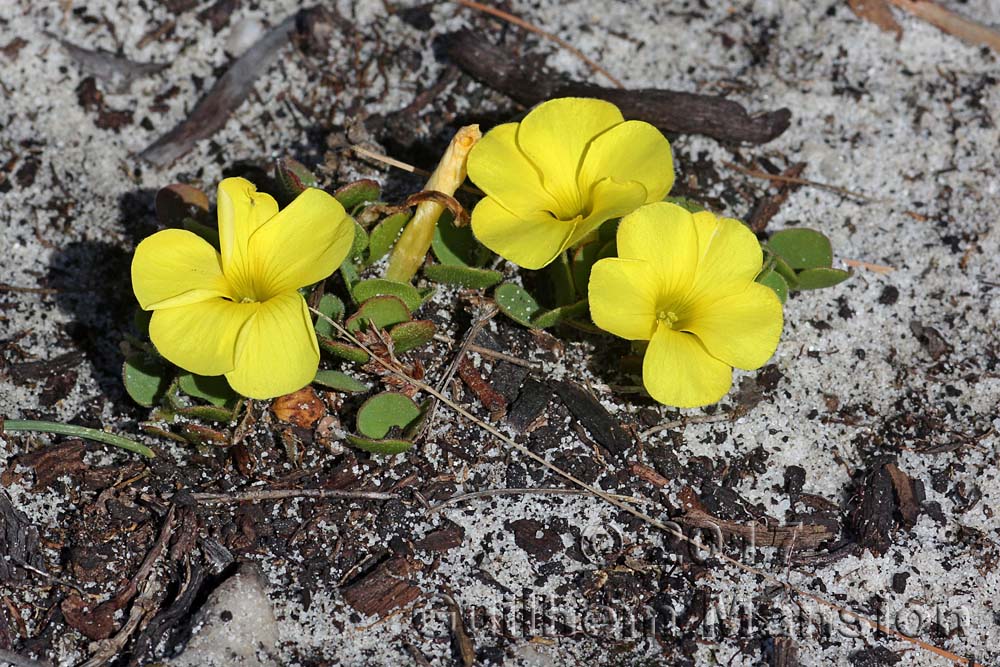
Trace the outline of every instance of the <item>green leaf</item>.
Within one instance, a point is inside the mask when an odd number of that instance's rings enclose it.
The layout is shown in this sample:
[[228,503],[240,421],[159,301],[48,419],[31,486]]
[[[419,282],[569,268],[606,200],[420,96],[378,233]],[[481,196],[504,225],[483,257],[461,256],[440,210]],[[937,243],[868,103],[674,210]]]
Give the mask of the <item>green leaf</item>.
[[240,397],[231,388],[224,376],[203,376],[185,372],[178,377],[178,385],[181,391],[188,396],[205,400],[214,405],[221,407],[232,407]]
[[206,241],[218,250],[220,247],[219,234],[217,228],[213,228],[199,222],[193,218],[187,217],[182,222],[183,229],[190,231]]
[[381,190],[379,184],[375,181],[371,179],[361,179],[361,180],[345,185],[335,191],[333,196],[343,205],[346,211],[351,212],[360,205],[369,202],[373,202],[378,200],[381,194]]
[[387,217],[371,230],[369,241],[369,253],[367,263],[373,264],[383,258],[389,251],[395,242],[402,229],[409,220],[412,214],[408,211],[403,211]]
[[436,225],[432,242],[432,249],[435,256],[441,264],[446,265],[476,267],[481,266],[488,260],[492,253],[478,242],[473,234],[470,226],[459,227],[454,224],[453,217],[449,212],[444,212]]
[[410,311],[402,300],[394,296],[388,295],[383,295],[370,298],[361,305],[356,313],[346,320],[346,327],[352,334],[367,328],[370,323],[383,329],[402,322],[406,322],[412,319]]
[[522,287],[514,283],[503,283],[494,290],[494,298],[501,311],[516,322],[528,327],[533,327],[532,320],[545,311],[529,293]]
[[830,268],[814,268],[801,271],[797,274],[798,282],[797,289],[804,290],[820,289],[836,285],[850,277],[851,273],[843,270]]
[[[328,318],[339,322],[345,316],[346,309],[345,305],[341,299],[332,293],[325,293],[321,298],[317,308],[318,311]],[[333,338],[334,334],[333,327],[331,323],[322,317],[318,317],[314,327],[318,335],[329,337]]]
[[192,218],[200,222],[208,222],[209,202],[207,195],[198,188],[185,184],[173,184],[161,188],[157,193],[155,199],[155,207],[157,219],[162,225],[170,227],[178,227],[182,225],[185,218]]
[[779,298],[782,304],[786,303],[788,296],[789,289],[788,284],[783,277],[779,273],[772,269],[764,270],[757,278],[756,281],[773,289]]
[[525,290],[520,286],[513,283],[504,283],[495,289],[494,298],[500,310],[513,320],[529,328],[545,328],[553,326],[563,321],[580,317],[588,312],[588,300],[582,300],[552,310],[548,310],[538,305],[537,301]]
[[777,273],[781,275],[788,285],[790,289],[796,289],[798,285],[798,279],[794,270],[778,255],[772,253],[771,258],[771,266]]
[[421,416],[421,409],[413,400],[404,394],[393,392],[383,392],[366,400],[359,409],[357,415],[357,430],[364,436],[375,439],[385,438],[394,427],[403,430]]
[[348,290],[352,290],[354,285],[360,280],[358,270],[355,266],[350,257],[347,257],[340,267],[340,271],[345,284],[348,288]]
[[667,196],[664,201],[678,205],[691,213],[696,213],[707,210],[698,203],[686,197],[671,197]]
[[197,405],[178,409],[176,413],[189,417],[204,421],[215,422],[226,424],[230,423],[235,417],[234,411],[214,406]]
[[353,345],[339,341],[333,340],[325,336],[319,335],[317,337],[320,348],[324,351],[340,358],[354,363],[361,364],[367,363],[371,357],[362,349]]
[[287,205],[306,189],[318,187],[318,180],[314,173],[301,163],[289,157],[285,157],[277,160],[275,164],[275,181],[277,188],[277,199]]
[[832,249],[829,239],[824,235],[814,230],[797,228],[783,230],[774,234],[768,239],[767,244],[772,251],[783,258],[792,269],[829,268],[832,263]]
[[348,257],[352,259],[360,258],[368,247],[369,243],[369,237],[365,230],[357,221],[352,219],[355,233],[351,249],[349,252]]
[[312,383],[338,391],[350,393],[366,392],[369,388],[366,384],[347,374],[339,371],[331,370],[318,370]]
[[374,439],[348,434],[346,436],[349,443],[358,448],[375,454],[388,455],[395,455],[409,450],[414,444],[413,442],[399,439]]
[[474,289],[486,289],[500,282],[503,276],[502,272],[481,268],[477,268],[455,264],[433,264],[424,267],[424,275],[430,280],[440,283],[459,286]]
[[359,282],[352,289],[354,298],[362,304],[372,298],[381,295],[389,295],[397,298],[402,301],[411,312],[419,308],[423,301],[420,292],[410,284],[397,282],[385,279],[372,279]]
[[169,387],[172,373],[169,368],[158,360],[143,353],[136,353],[128,357],[124,363],[122,372],[123,382],[127,393],[135,402],[144,407],[151,407],[159,402]]
[[424,345],[432,340],[436,332],[435,324],[427,320],[418,320],[398,324],[391,329],[389,333],[394,345],[395,352],[400,354]]
[[534,318],[531,323],[534,328],[544,329],[554,326],[566,320],[575,319],[589,312],[589,302],[585,299],[572,304],[546,311]]

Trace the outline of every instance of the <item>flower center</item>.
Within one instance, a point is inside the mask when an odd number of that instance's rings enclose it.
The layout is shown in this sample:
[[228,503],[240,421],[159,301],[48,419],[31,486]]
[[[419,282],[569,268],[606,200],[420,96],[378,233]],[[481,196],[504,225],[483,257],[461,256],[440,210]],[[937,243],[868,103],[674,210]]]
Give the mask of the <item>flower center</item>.
[[675,312],[666,309],[662,309],[657,312],[657,321],[666,325],[667,327],[672,328],[679,318]]

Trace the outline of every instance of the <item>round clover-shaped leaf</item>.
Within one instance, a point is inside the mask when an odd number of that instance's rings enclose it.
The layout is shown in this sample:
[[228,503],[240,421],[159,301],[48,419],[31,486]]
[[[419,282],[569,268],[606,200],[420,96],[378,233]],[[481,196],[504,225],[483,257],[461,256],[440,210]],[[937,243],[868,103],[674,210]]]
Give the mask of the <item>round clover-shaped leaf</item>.
[[432,340],[436,332],[436,326],[428,320],[416,320],[395,325],[389,332],[394,345],[395,352],[400,354],[424,345]]
[[376,296],[389,295],[400,299],[412,313],[424,302],[419,290],[407,283],[402,283],[385,279],[372,279],[359,282],[354,286],[352,292],[355,298],[359,303],[363,303]]
[[412,319],[410,312],[405,303],[397,297],[389,295],[379,295],[366,300],[359,308],[346,322],[346,327],[350,332],[355,333],[364,329],[370,324],[383,329],[402,322],[406,322]]
[[402,431],[421,417],[421,409],[413,400],[404,394],[393,392],[383,392],[368,399],[359,409],[357,415],[357,429],[360,434],[368,438],[379,439],[385,438],[394,427]]
[[381,194],[381,190],[379,184],[375,181],[371,179],[362,179],[357,181],[343,186],[334,192],[334,197],[342,204],[346,211],[352,212],[360,205],[370,202],[374,202],[378,200]]
[[239,400],[239,396],[231,388],[224,376],[203,376],[185,372],[178,376],[178,386],[183,393],[191,397],[201,399],[220,407],[232,407]]
[[836,285],[850,277],[850,272],[838,269],[828,268],[815,268],[801,271],[797,273],[798,282],[797,289],[804,290],[820,289]]
[[832,265],[832,248],[829,239],[821,233],[810,229],[796,228],[783,230],[775,233],[768,239],[767,244],[770,249],[779,256],[793,269],[798,270],[802,269],[827,268]]
[[160,401],[165,394],[170,384],[172,370],[159,360],[144,353],[139,352],[129,356],[124,363],[122,372],[123,382],[127,393],[135,402],[144,407],[151,407]]
[[774,290],[783,305],[788,299],[789,288],[788,284],[781,274],[772,269],[764,270],[757,278],[756,281]]

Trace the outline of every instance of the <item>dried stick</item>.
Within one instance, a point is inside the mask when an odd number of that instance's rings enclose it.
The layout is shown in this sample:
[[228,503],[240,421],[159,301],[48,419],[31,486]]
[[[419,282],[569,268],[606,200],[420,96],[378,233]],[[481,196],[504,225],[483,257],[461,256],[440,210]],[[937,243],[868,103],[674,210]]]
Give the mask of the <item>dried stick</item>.
[[336,489],[287,489],[283,490],[268,490],[233,493],[192,493],[191,496],[196,502],[204,504],[223,504],[247,502],[261,502],[294,498],[337,499],[388,500],[399,498],[396,494],[383,492],[342,490]]
[[833,185],[801,178],[776,174],[772,174],[762,171],[748,168],[729,162],[722,162],[726,167],[752,177],[779,182],[788,183],[819,188],[857,199],[867,202],[874,202],[879,201],[874,198],[864,194]]
[[532,106],[548,99],[560,97],[588,97],[606,100],[618,106],[625,117],[648,122],[665,132],[685,134],[702,134],[724,141],[760,144],[768,142],[783,133],[790,124],[791,113],[787,108],[751,116],[739,103],[719,96],[650,88],[625,90],[570,80],[563,75],[547,68],[527,65],[522,58],[490,42],[484,35],[466,30],[446,35],[441,38],[449,58],[460,68],[475,79],[526,106]]
[[[583,489],[549,488],[499,488],[471,492],[451,497],[440,503],[425,509],[425,515],[433,514],[449,506],[480,498],[508,495],[524,495],[528,494],[549,495],[592,495],[590,491]],[[648,500],[617,494],[609,494],[624,502],[637,504],[650,503]]]
[[1000,53],[1000,33],[984,24],[966,18],[941,6],[930,0],[887,0],[894,5],[930,23],[945,32],[970,43],[986,46]]

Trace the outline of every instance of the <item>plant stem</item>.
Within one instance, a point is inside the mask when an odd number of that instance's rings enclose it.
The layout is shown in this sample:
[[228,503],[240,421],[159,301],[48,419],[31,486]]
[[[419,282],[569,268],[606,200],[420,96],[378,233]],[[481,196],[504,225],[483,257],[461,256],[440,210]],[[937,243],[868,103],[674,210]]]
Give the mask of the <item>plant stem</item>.
[[100,430],[74,425],[48,421],[26,420],[0,420],[0,433],[7,432],[39,432],[78,437],[108,444],[142,455],[148,458],[155,458],[155,453],[149,447],[124,437]]

